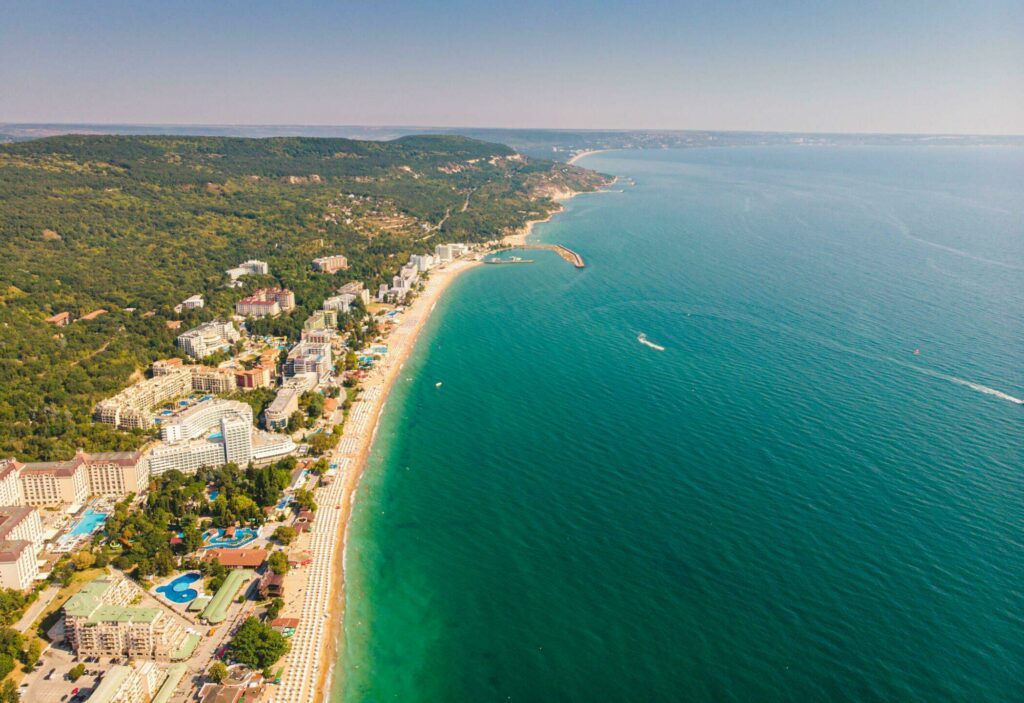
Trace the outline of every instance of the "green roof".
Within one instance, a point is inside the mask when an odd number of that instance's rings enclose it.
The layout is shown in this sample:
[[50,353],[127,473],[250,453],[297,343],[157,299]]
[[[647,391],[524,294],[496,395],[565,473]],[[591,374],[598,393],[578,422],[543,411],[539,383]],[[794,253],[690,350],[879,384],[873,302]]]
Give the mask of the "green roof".
[[103,680],[96,688],[89,698],[89,703],[108,703],[113,700],[117,694],[121,692],[121,688],[132,672],[131,667],[123,665],[116,665],[110,667],[103,676]]
[[173,695],[177,687],[187,671],[187,666],[182,663],[177,663],[169,667],[167,671],[167,677],[152,700],[152,703],[167,703]]
[[171,655],[171,659],[175,661],[181,661],[189,658],[196,648],[201,639],[199,634],[193,632],[188,634],[180,647]]
[[102,597],[112,584],[112,579],[107,576],[100,576],[85,585],[81,591],[70,598],[64,606],[65,613],[72,616],[89,617],[102,602]]
[[90,616],[87,624],[91,625],[103,622],[132,622],[149,623],[154,621],[160,614],[160,610],[156,608],[134,607],[126,607],[103,605],[95,609]]
[[251,579],[253,572],[245,569],[234,569],[228,575],[201,616],[210,624],[216,624],[225,621],[228,607],[243,585]]
[[191,612],[198,612],[205,609],[212,599],[212,597],[203,595],[196,598],[187,606],[187,610]]

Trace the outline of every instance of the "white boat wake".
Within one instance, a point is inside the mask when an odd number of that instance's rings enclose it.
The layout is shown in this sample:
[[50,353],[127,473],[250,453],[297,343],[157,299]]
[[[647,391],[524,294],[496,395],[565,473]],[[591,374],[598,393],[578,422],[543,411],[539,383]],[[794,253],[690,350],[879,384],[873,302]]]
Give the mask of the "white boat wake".
[[645,333],[641,333],[637,336],[637,340],[642,344],[659,351],[665,351],[665,347],[649,341]]

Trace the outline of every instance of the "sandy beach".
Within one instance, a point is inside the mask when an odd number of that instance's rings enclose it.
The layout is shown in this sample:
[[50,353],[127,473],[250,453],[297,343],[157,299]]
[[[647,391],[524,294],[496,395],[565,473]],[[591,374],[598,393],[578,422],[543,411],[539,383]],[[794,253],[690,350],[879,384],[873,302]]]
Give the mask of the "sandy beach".
[[588,156],[600,153],[603,153],[611,150],[605,149],[601,149],[597,150],[589,150],[581,152],[575,155],[566,162],[571,165],[576,163],[578,160]]
[[[349,523],[362,474],[366,467],[381,413],[394,383],[415,346],[415,342],[436,304],[450,284],[463,272],[481,264],[475,260],[459,260],[443,268],[432,271],[424,289],[402,316],[400,324],[387,335],[388,356],[362,383],[361,403],[370,403],[368,423],[347,422],[344,439],[357,439],[358,449],[354,456],[350,456],[337,503],[340,509],[328,504],[323,508],[339,510],[340,533],[334,541],[334,562],[343,565],[333,574],[327,593],[327,623],[320,646],[317,650],[316,684],[308,693],[286,700],[325,701],[329,697],[334,665],[338,657],[344,619],[345,599],[345,573],[344,562]],[[295,666],[290,659],[288,666]],[[283,702],[285,698],[274,698]]]
[[[316,703],[328,701],[343,640],[345,608],[345,555],[349,524],[361,479],[369,458],[380,417],[393,385],[414,348],[419,334],[439,300],[452,282],[462,273],[481,264],[478,260],[464,259],[432,271],[424,289],[408,309],[402,313],[401,322],[386,335],[385,342],[390,350],[387,356],[362,383],[362,392],[351,410],[339,448],[330,458],[347,467],[338,483],[318,490],[317,502],[333,513],[322,527],[330,532],[330,554],[319,558],[321,571],[339,563],[342,567],[329,574],[323,588],[307,588],[305,599],[323,599],[318,602],[306,604],[308,613],[323,609],[325,622],[316,624],[313,632],[306,635],[318,641],[313,662],[305,661],[311,654],[294,645],[300,642],[294,638],[282,684],[270,700],[282,703],[305,702]],[[529,221],[515,233],[504,238],[503,244],[523,244],[536,224],[549,221],[560,209],[543,218]],[[553,200],[564,201],[578,194],[574,191],[566,190],[548,194]],[[354,445],[347,440],[355,440],[356,452],[342,455],[341,447]]]

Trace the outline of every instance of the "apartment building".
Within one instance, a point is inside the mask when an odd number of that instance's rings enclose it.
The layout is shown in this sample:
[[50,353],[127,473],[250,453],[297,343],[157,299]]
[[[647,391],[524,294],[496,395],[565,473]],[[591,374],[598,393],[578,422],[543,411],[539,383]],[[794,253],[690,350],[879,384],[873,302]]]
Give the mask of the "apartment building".
[[107,668],[102,680],[89,697],[87,703],[149,703],[154,700],[159,688],[167,678],[167,673],[152,661],[140,660],[127,665],[118,664]]
[[188,647],[188,639],[198,642],[198,634],[189,632],[184,623],[160,607],[139,607],[134,604],[145,598],[145,592],[125,578],[105,575],[95,579],[68,600],[64,607],[65,636],[77,657],[145,658],[166,661],[180,657]]
[[347,269],[348,265],[346,257],[340,254],[331,255],[317,258],[312,261],[312,266],[315,271],[326,273],[334,273],[340,270]]
[[211,354],[230,349],[233,344],[240,339],[239,333],[230,321],[215,321],[205,323],[178,336],[176,342],[178,347],[190,356],[196,359],[201,359]]

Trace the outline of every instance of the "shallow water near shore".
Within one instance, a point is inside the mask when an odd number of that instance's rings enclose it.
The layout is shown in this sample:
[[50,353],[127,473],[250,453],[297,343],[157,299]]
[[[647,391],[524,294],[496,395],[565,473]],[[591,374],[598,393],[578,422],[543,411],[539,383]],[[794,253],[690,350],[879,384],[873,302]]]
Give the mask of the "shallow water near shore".
[[451,285],[423,333],[388,402],[353,514],[347,560],[345,640],[330,699],[340,701],[1017,701],[1024,686],[1024,448],[1024,151],[1018,149],[780,147],[601,153],[579,164],[636,181],[616,192],[577,196],[554,221],[537,226],[532,240],[562,243],[582,253],[588,266],[578,271],[550,252],[531,252],[532,265],[476,267]]

